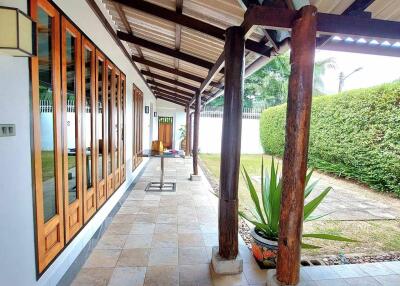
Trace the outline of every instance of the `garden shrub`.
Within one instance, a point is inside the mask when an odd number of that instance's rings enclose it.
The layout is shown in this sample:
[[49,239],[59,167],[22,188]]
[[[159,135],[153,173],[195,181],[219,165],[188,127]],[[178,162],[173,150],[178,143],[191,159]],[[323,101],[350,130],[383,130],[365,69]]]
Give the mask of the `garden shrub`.
[[[393,192],[400,196],[400,83],[392,83],[370,88],[354,90],[337,95],[314,97],[312,108],[309,153],[309,166],[324,171],[340,176],[355,179],[377,190]],[[262,146],[265,152],[274,155],[283,156],[284,148],[284,139],[286,115],[286,104],[269,108],[262,113],[260,121],[260,133]]]

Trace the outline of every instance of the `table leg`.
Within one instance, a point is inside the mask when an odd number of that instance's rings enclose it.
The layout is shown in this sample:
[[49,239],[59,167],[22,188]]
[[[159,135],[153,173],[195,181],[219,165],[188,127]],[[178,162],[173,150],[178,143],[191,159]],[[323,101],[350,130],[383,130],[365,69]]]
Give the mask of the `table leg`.
[[160,183],[160,187],[161,191],[163,189],[164,173],[164,158],[165,157],[161,156],[161,174]]

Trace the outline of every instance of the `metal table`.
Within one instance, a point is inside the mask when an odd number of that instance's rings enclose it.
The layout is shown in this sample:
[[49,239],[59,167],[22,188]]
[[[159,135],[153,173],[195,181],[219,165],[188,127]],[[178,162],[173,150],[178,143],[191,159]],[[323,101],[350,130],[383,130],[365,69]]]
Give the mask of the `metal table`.
[[146,157],[159,157],[161,162],[161,168],[160,181],[158,182],[150,182],[147,186],[145,190],[145,191],[162,192],[162,191],[169,192],[174,192],[176,189],[176,184],[173,182],[165,182],[164,179],[164,158],[182,158],[184,157],[182,152],[178,151],[161,152],[148,150],[144,152],[143,151],[143,156]]

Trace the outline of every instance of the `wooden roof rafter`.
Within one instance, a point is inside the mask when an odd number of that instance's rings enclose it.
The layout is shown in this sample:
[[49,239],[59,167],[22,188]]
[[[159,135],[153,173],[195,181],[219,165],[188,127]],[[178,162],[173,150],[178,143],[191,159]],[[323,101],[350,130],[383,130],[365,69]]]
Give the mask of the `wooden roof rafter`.
[[187,106],[187,102],[176,100],[164,95],[156,92],[155,95],[157,99],[160,99],[171,102],[175,104],[180,105],[185,107]]
[[[186,27],[200,32],[224,41],[225,39],[225,30],[205,22],[203,22],[195,18],[175,12],[166,8],[157,5],[146,1],[115,0],[110,1],[116,2],[132,9],[135,9],[140,11],[151,15]],[[269,56],[269,47],[262,43],[257,42],[253,40],[248,40],[246,43],[246,48],[250,51],[254,52],[263,56]]]
[[144,76],[148,76],[148,77],[162,81],[168,83],[172,84],[178,87],[182,87],[182,88],[196,92],[198,89],[199,88],[189,84],[187,84],[183,82],[173,79],[148,71],[142,69],[141,72]]
[[154,86],[168,90],[174,92],[181,93],[179,94],[185,95],[191,98],[194,94],[193,92],[190,92],[179,89],[175,87],[163,84],[156,81],[148,80],[147,79],[147,83],[153,86]]

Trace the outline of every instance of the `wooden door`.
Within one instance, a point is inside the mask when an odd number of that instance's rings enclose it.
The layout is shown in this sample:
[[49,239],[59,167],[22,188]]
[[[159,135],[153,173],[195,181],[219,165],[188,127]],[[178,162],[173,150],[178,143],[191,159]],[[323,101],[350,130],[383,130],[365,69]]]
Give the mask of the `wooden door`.
[[83,195],[84,208],[83,209],[84,222],[87,222],[96,211],[96,205],[97,201],[96,194],[96,180],[95,165],[96,159],[95,120],[95,54],[96,50],[93,44],[89,42],[85,37],[82,40],[82,109],[82,151]]
[[143,95],[141,91],[135,85],[133,88],[133,124],[134,128],[133,137],[133,163],[132,170],[135,170],[142,161],[142,154],[143,150],[142,145],[143,137],[142,139],[143,123]]
[[115,191],[120,185],[120,139],[119,141],[120,135],[120,78],[120,71],[115,68],[113,86],[114,84],[113,95],[113,102],[112,100],[113,106],[112,115],[113,119],[112,123],[113,123],[113,142],[114,168],[113,166],[114,174],[114,187]]
[[173,128],[173,118],[171,117],[159,117],[158,139],[158,140],[163,142],[163,147],[168,149],[172,149]]
[[82,195],[82,181],[81,122],[81,91],[81,36],[79,32],[66,18],[62,17],[62,28],[61,33],[62,37],[61,41],[62,45],[62,69],[61,67],[62,81],[63,133],[64,141],[63,155],[64,179],[64,191],[65,231],[66,241],[69,241],[79,230],[83,226]]
[[[34,181],[36,212],[38,271],[42,272],[61,250],[64,246],[64,221],[62,183],[62,148],[61,131],[60,58],[60,37],[59,32],[60,16],[57,10],[46,0],[32,0],[31,5],[31,16],[37,22],[38,44],[40,48],[37,56],[31,58],[32,94],[33,134],[34,162]],[[41,112],[40,101],[47,101],[51,107],[46,115]],[[41,118],[47,116],[51,124],[41,127]],[[49,134],[51,139],[46,147],[46,139]]]
[[96,50],[96,115],[95,119],[96,131],[96,142],[95,146],[96,150],[96,159],[97,157],[95,168],[97,186],[97,208],[103,205],[107,198],[106,173],[106,147],[105,132],[106,116],[105,112],[106,100],[106,63],[104,55],[98,50]]
[[106,167],[107,189],[107,199],[114,193],[114,177],[113,173],[114,167],[114,155],[113,132],[113,118],[114,86],[113,81],[114,83],[115,70],[113,65],[108,59],[106,62],[106,103],[105,107],[106,117],[105,131],[106,149],[106,154],[105,158],[106,160]]

